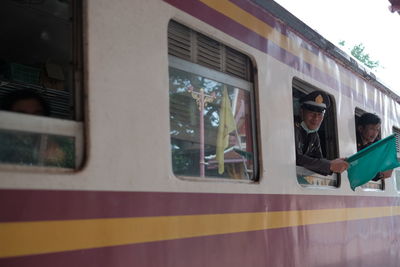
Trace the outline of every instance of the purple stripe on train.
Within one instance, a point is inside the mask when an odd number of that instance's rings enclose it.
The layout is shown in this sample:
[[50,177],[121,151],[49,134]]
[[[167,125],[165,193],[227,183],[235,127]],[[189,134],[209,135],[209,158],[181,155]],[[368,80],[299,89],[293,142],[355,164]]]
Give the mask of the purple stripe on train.
[[0,222],[59,220],[105,218],[188,215],[199,214],[239,213],[248,212],[281,211],[292,210],[366,207],[389,206],[400,206],[400,198],[388,197],[338,196],[316,195],[287,195],[275,194],[271,195],[259,194],[229,194],[207,193],[128,192],[86,191],[32,190],[0,190]]

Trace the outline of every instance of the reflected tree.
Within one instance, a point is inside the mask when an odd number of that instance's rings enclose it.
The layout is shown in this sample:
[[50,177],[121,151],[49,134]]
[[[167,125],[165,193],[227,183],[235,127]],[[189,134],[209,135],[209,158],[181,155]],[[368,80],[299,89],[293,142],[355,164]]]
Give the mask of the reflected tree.
[[218,113],[222,95],[222,90],[223,84],[213,81],[209,79],[172,68],[170,68],[170,88],[169,92],[170,100],[170,109],[171,143],[173,167],[176,174],[199,175],[199,170],[198,163],[200,159],[199,156],[199,139],[200,131],[199,124],[200,112],[195,99],[191,96],[190,88],[194,88],[195,90],[204,89],[205,94],[215,94],[216,98],[213,102],[209,103],[205,106],[203,115],[204,121],[205,155],[215,154],[215,145],[219,120]]

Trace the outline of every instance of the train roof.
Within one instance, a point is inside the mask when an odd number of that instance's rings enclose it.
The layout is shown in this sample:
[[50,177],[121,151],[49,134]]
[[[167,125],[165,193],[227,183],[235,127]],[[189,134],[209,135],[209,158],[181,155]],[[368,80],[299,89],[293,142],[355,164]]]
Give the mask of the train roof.
[[[279,20],[289,27],[295,32],[301,36],[310,43],[312,44],[346,68],[349,69],[358,75],[378,89],[399,103],[400,103],[400,96],[393,92],[384,82],[377,78],[375,74],[362,64],[332,43],[299,19],[283,7],[274,1],[256,0],[250,0],[252,1],[266,10]],[[400,3],[400,0],[390,0],[393,6]]]

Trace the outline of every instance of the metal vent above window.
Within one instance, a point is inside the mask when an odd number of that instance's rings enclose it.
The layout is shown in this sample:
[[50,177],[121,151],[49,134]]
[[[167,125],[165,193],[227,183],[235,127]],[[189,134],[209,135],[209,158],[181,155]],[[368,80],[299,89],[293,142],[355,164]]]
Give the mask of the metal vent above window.
[[252,81],[251,68],[251,62],[247,56],[220,43],[204,35],[194,31],[185,26],[174,21],[170,21],[168,29],[168,50],[169,54],[219,71],[229,74],[248,81]]
[[222,64],[222,60],[223,48],[224,48],[220,43],[205,36],[200,34],[197,34],[197,55],[196,60],[199,64],[221,71],[223,71]]
[[171,22],[169,27],[168,28],[168,52],[169,54],[188,60],[192,59],[191,58],[191,36],[190,29],[182,25],[175,23]]
[[229,48],[227,48],[226,51],[226,72],[233,75],[240,77],[249,77],[248,68],[249,64],[248,59],[248,57]]
[[395,127],[393,127],[393,133],[395,134],[396,140],[396,145],[397,157],[400,158],[400,129]]

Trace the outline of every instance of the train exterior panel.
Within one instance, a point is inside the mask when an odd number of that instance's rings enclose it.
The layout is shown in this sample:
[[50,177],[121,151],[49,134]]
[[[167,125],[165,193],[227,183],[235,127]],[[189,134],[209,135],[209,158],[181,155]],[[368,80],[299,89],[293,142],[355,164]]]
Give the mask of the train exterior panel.
[[[88,0],[83,2],[83,35],[85,114],[85,164],[78,171],[63,171],[4,166],[0,170],[0,266],[286,266],[400,266],[400,206],[395,176],[386,180],[384,190],[350,189],[346,173],[341,176],[339,187],[301,186],[296,179],[293,121],[293,80],[300,80],[330,94],[335,101],[339,156],[346,157],[356,152],[354,112],[356,108],[379,114],[382,119],[382,136],[389,136],[400,124],[399,97],[345,55],[340,59],[333,55],[334,46],[327,42],[324,49],[290,23],[299,21],[277,5],[255,0],[174,0],[122,1]],[[169,117],[168,66],[168,25],[172,20],[239,51],[250,58],[254,67],[255,115],[258,162],[258,176],[256,181],[183,177],[175,175],[172,167]]]

